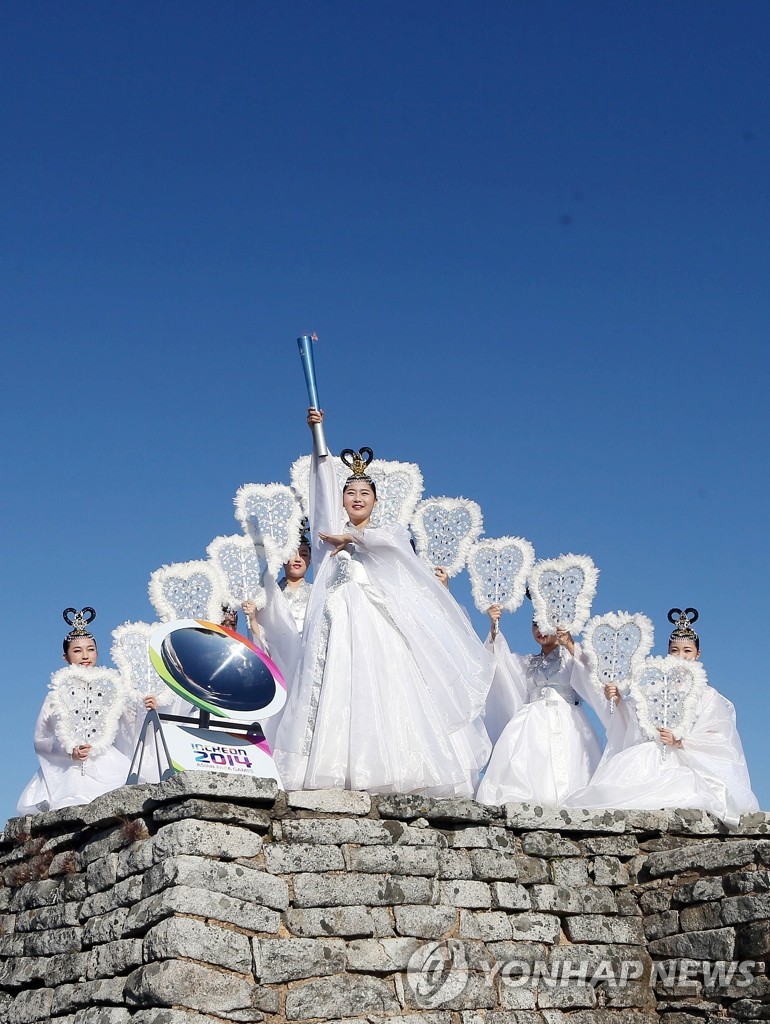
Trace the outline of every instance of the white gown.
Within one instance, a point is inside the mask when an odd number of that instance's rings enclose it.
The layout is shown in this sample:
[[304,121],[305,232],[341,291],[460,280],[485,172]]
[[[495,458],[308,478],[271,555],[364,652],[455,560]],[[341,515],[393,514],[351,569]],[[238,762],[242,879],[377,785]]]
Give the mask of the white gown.
[[741,814],[759,810],[758,802],[751,789],[747,764],[736,726],[735,712],[732,703],[708,685],[700,699],[696,723],[683,739],[683,748],[663,747],[661,742],[647,738],[641,733],[632,707],[627,700],[621,700],[613,717],[616,721],[610,726],[608,748],[588,786],[570,795],[567,804],[578,807],[633,809],[694,808],[705,810],[730,825],[737,825]]
[[574,657],[561,645],[548,655],[519,655],[511,652],[502,634],[498,633],[492,645],[498,663],[484,722],[496,743],[476,796],[477,801],[488,804],[524,802],[545,806],[562,806],[569,793],[587,784],[600,758],[600,746],[594,730],[580,705],[580,701],[592,698],[587,669],[577,644]]
[[[454,599],[411,549],[407,531],[401,526],[369,528],[359,532],[347,525],[331,457],[312,458],[311,467],[311,522],[313,530],[314,581],[308,604],[300,658],[276,740],[275,761],[286,789],[339,787],[374,792],[416,792],[437,796],[472,796],[476,776],[488,757],[490,746],[480,718],[493,673],[492,660]],[[354,533],[357,539],[351,550],[333,556],[331,545],[321,542],[317,533]]]
[[64,748],[56,733],[56,715],[51,705],[51,696],[47,695],[35,725],[34,746],[41,767],[26,786],[17,804],[19,815],[34,814],[63,807],[88,803],[96,797],[126,784],[137,731],[138,706],[127,700],[119,719],[114,739],[104,752],[92,753],[82,764],[72,760],[71,751]]
[[[306,613],[312,589],[312,585],[305,580],[293,591],[283,579],[279,584],[269,572],[265,577],[266,602],[265,607],[257,611],[256,616],[262,631],[262,637],[251,636],[253,641],[264,648],[281,672],[288,688],[297,672],[302,649],[302,637]],[[276,733],[284,714],[283,710],[260,723],[271,750],[275,747]]]

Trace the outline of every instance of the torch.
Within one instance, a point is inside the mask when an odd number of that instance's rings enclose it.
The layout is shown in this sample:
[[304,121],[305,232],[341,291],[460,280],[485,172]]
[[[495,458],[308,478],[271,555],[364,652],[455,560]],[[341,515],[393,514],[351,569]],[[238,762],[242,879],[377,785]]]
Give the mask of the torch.
[[[312,347],[312,342],[318,338],[314,335],[298,337],[297,342],[306,382],[309,403],[311,407],[320,410]],[[329,456],[329,451],[325,438],[322,423],[313,424],[312,430],[314,441],[314,449],[317,456]]]

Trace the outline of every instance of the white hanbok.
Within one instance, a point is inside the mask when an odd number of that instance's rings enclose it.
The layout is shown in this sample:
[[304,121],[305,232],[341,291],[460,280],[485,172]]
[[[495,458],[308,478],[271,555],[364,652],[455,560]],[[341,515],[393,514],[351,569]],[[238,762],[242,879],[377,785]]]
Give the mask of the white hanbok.
[[57,733],[57,716],[50,693],[45,699],[35,726],[34,745],[40,767],[25,788],[17,804],[17,810],[20,815],[40,813],[44,811],[88,803],[96,797],[125,785],[129,772],[137,731],[138,704],[127,698],[117,712],[113,735],[105,749],[93,751],[83,763],[72,760],[72,749],[66,749]]
[[[286,789],[339,787],[374,792],[415,792],[437,796],[471,796],[479,770],[488,758],[490,745],[480,718],[492,677],[493,662],[454,599],[411,549],[407,531],[401,526],[368,527],[360,532],[346,524],[341,495],[331,458],[312,456],[310,485],[314,581],[307,608],[301,654],[276,740],[275,761]],[[350,549],[333,556],[331,546],[317,538],[319,533],[350,533],[356,538]]]
[[[252,633],[252,640],[259,646],[263,647],[280,670],[288,688],[296,674],[302,650],[302,637],[306,613],[313,585],[303,579],[298,587],[291,589],[284,578],[278,583],[271,574],[267,573],[264,580],[266,595],[265,607],[257,611],[256,615],[262,634],[259,638]],[[275,747],[276,734],[284,713],[284,708],[278,714],[260,723],[271,750]]]
[[574,657],[561,645],[547,655],[519,655],[511,652],[503,635],[499,633],[491,644],[496,657],[496,671],[484,720],[490,736],[496,741],[491,758],[475,798],[482,803],[526,802],[544,806],[562,806],[569,793],[586,785],[600,759],[600,746],[595,732],[581,706],[582,701],[591,699],[588,668],[577,644]]
[[759,805],[751,789],[747,763],[736,727],[736,718],[733,704],[710,686],[706,686],[699,701],[694,725],[682,739],[682,747],[664,746],[659,740],[647,738],[641,731],[628,697],[621,700],[613,717],[607,749],[588,787],[571,794],[567,805],[578,807],[632,809],[696,808],[709,812],[729,825],[737,825],[741,814],[759,810]]

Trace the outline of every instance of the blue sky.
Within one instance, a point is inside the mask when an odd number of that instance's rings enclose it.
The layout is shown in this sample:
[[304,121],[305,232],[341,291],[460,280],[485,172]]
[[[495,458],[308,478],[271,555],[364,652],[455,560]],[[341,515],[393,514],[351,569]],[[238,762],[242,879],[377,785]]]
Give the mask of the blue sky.
[[[428,494],[466,495],[482,504],[487,535],[523,534],[542,558],[568,551],[591,554],[601,571],[594,611],[644,611],[654,620],[661,652],[671,605],[699,607],[704,662],[711,682],[734,702],[759,802],[770,809],[767,734],[770,707],[761,628],[770,618],[767,506],[770,171],[770,8],[762,2],[432,2],[48,2],[6,2],[0,50],[0,211],[3,366],[2,544],[5,631],[6,769],[0,782],[0,817],[8,816],[36,764],[30,738],[51,671],[61,666],[62,608],[93,604],[103,661],[116,624],[154,617],[145,593],[150,573],[163,563],[202,557],[212,537],[237,531],[231,500],[241,483],[287,481],[289,464],[309,447],[296,335],[316,331],[319,386],[333,447],[370,445],[380,457],[419,462]],[[525,611],[503,621],[512,648],[531,648]],[[469,605],[468,584],[458,578],[453,592]]]

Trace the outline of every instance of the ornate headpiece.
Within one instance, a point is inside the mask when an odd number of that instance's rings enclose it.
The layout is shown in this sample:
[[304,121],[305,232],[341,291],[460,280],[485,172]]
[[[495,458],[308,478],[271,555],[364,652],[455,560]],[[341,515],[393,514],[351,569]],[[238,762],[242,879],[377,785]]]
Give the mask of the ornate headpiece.
[[351,470],[351,474],[345,482],[345,487],[349,484],[355,481],[362,481],[374,486],[374,482],[366,471],[373,458],[373,452],[371,448],[364,447],[359,451],[355,451],[351,449],[345,449],[340,454],[341,461]]
[[64,610],[62,614],[65,622],[72,627],[71,631],[65,636],[65,644],[79,638],[87,638],[94,639],[93,634],[88,631],[87,626],[96,618],[96,611],[91,607],[85,607],[79,611],[75,608],[69,607]]
[[668,621],[676,626],[670,635],[670,640],[681,639],[692,640],[699,643],[698,634],[693,630],[692,624],[699,619],[699,614],[697,610],[693,608],[688,608],[683,611],[678,608],[672,608],[668,613]]

